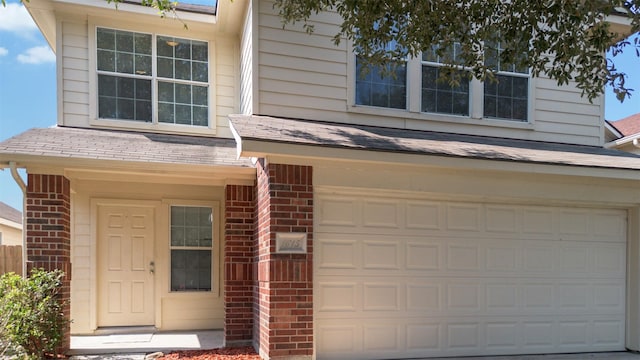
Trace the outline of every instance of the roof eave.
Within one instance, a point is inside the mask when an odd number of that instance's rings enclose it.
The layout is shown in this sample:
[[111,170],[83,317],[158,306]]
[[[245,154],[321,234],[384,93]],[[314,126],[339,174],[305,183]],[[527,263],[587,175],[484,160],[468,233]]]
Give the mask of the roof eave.
[[518,173],[578,176],[626,180],[638,180],[638,170],[589,166],[519,161],[514,160],[478,158],[462,156],[371,150],[363,148],[359,149],[280,142],[253,138],[242,138],[242,147],[239,151],[241,157],[249,158],[253,157],[270,159],[272,161],[283,161],[296,162],[296,159],[308,159],[339,161],[353,161],[360,162],[417,165],[441,168],[505,171]]

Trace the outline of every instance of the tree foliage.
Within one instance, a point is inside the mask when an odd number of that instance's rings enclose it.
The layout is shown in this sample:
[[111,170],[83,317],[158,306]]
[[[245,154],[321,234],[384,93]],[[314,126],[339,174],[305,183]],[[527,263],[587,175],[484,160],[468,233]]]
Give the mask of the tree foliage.
[[[324,11],[335,11],[343,20],[334,37],[334,43],[350,40],[356,53],[366,54],[366,61],[375,66],[417,56],[423,52],[435,50],[451,70],[456,67],[464,67],[477,79],[493,78],[495,67],[484,60],[487,49],[499,42],[503,50],[499,54],[499,61],[504,64],[513,64],[518,68],[529,68],[533,76],[546,75],[561,85],[574,81],[590,101],[602,94],[606,85],[610,85],[620,101],[630,96],[632,89],[627,88],[625,80],[627,75],[616,68],[614,58],[623,51],[634,51],[640,56],[638,38],[621,40],[621,36],[640,31],[640,0],[592,0],[570,1],[538,0],[427,0],[417,1],[395,0],[273,0],[284,25],[301,22],[308,32],[313,32],[313,16]],[[157,9],[162,17],[175,10],[178,2],[169,0],[141,0],[142,4]],[[629,33],[616,34],[611,27],[611,15],[629,22]],[[460,73],[446,70],[442,72],[452,77]],[[449,50],[455,45],[457,49],[455,59]],[[606,50],[611,50],[612,57],[607,59]],[[105,0],[117,5],[121,0]]]
[[64,338],[64,329],[68,322],[63,313],[64,303],[60,300],[58,295],[63,281],[64,273],[59,270],[49,272],[42,269],[33,269],[28,278],[24,278],[14,273],[3,274],[0,278],[0,345],[15,347],[22,351],[25,358],[34,359],[43,359],[47,355],[55,355]]
[[[423,52],[434,50],[451,67],[462,66],[468,69],[475,78],[484,79],[493,77],[494,66],[485,61],[485,53],[498,42],[503,50],[499,54],[499,61],[504,64],[513,64],[518,68],[529,68],[533,76],[546,75],[562,86],[573,80],[586,96],[591,100],[602,93],[606,84],[611,85],[620,101],[631,95],[625,84],[626,75],[615,67],[614,59],[605,57],[609,48],[614,56],[629,47],[638,54],[638,43],[627,39],[621,40],[611,29],[610,16],[626,17],[630,24],[629,33],[639,31],[640,17],[637,11],[640,1],[611,0],[556,1],[550,0],[459,0],[389,1],[367,0],[274,0],[284,24],[302,22],[309,33],[313,31],[312,19],[314,14],[329,10],[336,11],[342,18],[340,29],[333,41],[339,43],[346,39],[352,42],[355,53],[368,55],[369,62],[376,64],[418,56]],[[455,45],[457,50],[455,60],[449,50]]]

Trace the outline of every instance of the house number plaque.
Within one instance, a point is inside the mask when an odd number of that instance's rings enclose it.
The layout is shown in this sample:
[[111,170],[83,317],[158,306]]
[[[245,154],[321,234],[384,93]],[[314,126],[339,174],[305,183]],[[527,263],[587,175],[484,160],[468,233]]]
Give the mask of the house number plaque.
[[303,254],[307,252],[307,233],[276,233],[276,253],[281,254]]

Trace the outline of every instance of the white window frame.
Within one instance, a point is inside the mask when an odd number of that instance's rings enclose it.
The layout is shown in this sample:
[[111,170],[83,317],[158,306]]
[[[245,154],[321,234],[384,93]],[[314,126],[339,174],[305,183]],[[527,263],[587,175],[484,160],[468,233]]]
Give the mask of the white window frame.
[[[89,122],[91,126],[109,128],[133,129],[134,130],[165,133],[172,133],[202,135],[215,135],[217,126],[216,101],[216,89],[215,74],[216,70],[215,43],[209,36],[189,35],[149,31],[150,27],[139,24],[127,24],[121,27],[114,27],[110,21],[104,19],[90,17],[89,22],[89,47],[88,51],[89,69]],[[97,28],[102,28],[148,34],[152,35],[152,123],[130,120],[108,119],[99,119],[98,114],[99,101],[98,96],[98,76],[101,72],[97,70]],[[208,126],[200,126],[166,123],[157,122],[158,102],[158,80],[163,81],[157,77],[156,50],[156,42],[157,36],[163,36],[180,38],[208,43]],[[183,80],[169,79],[170,82],[183,83]],[[124,77],[130,77],[135,74],[120,74]]]
[[[534,116],[536,79],[529,74],[528,91],[528,104],[527,115],[528,121],[523,121],[493,118],[484,117],[484,82],[473,78],[470,83],[470,103],[469,116],[465,116],[436,113],[429,113],[421,112],[422,56],[407,59],[407,105],[405,109],[397,109],[355,104],[355,94],[356,90],[355,81],[357,77],[356,70],[356,62],[352,44],[348,45],[347,67],[348,97],[347,111],[353,113],[419,120],[426,120],[459,124],[490,126],[508,128],[534,130]],[[512,75],[511,72],[504,75]]]

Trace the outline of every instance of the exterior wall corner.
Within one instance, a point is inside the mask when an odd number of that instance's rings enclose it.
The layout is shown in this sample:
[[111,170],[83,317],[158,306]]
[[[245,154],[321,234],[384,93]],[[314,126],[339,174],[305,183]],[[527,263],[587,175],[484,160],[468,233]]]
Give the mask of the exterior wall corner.
[[[260,356],[265,359],[284,359],[288,360],[311,359],[314,353],[313,322],[313,200],[312,167],[308,166],[277,164],[268,164],[263,158],[257,165],[256,206],[256,233],[257,283],[254,310],[254,345],[259,351]],[[278,253],[276,246],[276,233],[306,233],[307,249],[306,253]]]

